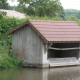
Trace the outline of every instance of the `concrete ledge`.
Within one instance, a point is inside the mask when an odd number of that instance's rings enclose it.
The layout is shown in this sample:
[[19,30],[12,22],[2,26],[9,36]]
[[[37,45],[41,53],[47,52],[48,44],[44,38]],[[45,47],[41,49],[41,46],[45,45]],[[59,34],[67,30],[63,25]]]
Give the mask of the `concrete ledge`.
[[26,62],[23,62],[23,67],[28,68],[43,68],[56,67],[60,67],[69,66],[73,66],[80,65],[80,63],[78,62],[73,62],[61,63],[55,63],[43,64],[34,64]]
[[24,61],[22,66],[26,68],[48,68],[49,66],[49,64],[34,64],[26,62],[25,63]]
[[67,62],[69,63],[52,63],[51,62],[50,67],[57,67],[68,66],[80,65],[80,63],[71,63]]

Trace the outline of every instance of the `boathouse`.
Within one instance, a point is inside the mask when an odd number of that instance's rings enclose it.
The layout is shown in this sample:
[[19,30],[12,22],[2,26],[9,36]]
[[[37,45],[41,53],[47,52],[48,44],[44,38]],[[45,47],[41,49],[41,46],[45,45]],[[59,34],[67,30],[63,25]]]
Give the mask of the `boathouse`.
[[56,21],[40,20],[29,20],[25,22],[16,27],[6,33],[8,34],[12,34],[12,49],[13,55],[17,57],[19,59],[23,60],[24,64],[28,66],[31,66],[32,65],[36,67],[49,67],[64,66],[75,65],[79,65],[80,63],[80,26],[74,21]]

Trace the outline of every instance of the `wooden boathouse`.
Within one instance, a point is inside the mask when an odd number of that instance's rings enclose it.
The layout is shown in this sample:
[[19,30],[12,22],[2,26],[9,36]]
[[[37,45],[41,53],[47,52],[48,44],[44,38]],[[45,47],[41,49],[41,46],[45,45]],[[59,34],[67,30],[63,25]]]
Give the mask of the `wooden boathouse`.
[[75,65],[79,65],[80,63],[80,26],[74,21],[56,21],[40,20],[29,20],[25,22],[16,27],[6,33],[8,34],[12,34],[12,47],[13,55],[17,57],[19,59],[23,60],[23,61],[26,66],[30,66],[32,65],[36,67],[49,67],[64,66]]

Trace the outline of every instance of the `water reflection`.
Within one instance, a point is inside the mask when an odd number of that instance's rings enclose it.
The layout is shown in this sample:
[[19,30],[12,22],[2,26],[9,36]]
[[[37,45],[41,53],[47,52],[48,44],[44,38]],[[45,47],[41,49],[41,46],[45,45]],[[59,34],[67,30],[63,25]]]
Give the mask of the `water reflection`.
[[65,68],[60,68],[54,69],[50,69],[50,73],[48,78],[50,79],[48,80],[80,80],[80,74],[79,76],[80,71],[80,67],[67,67]]
[[80,80],[80,73],[79,75],[80,71],[80,67],[67,67],[63,68],[59,68],[45,69],[12,69],[4,70],[0,70],[0,80]]

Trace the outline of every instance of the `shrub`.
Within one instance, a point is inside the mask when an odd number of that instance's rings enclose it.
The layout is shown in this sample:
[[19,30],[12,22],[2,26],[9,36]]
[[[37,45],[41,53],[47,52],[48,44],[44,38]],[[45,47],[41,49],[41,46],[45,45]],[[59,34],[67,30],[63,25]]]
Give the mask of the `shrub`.
[[0,68],[18,68],[22,67],[22,61],[21,60],[17,60],[16,58],[8,56],[9,55],[0,54]]

